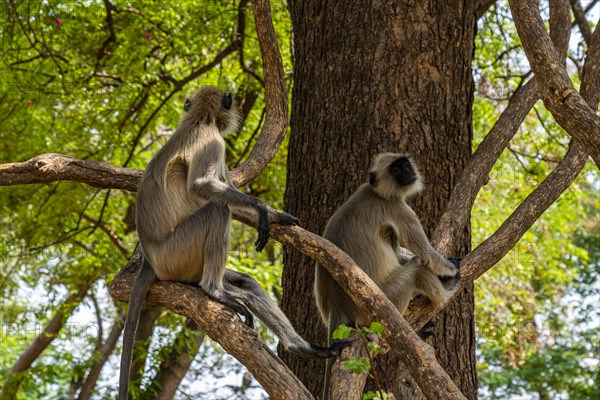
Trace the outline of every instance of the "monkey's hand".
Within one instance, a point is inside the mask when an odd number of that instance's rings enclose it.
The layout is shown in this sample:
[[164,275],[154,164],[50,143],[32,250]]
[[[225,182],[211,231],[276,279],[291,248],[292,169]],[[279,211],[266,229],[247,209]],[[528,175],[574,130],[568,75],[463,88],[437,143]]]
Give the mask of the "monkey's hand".
[[448,258],[448,262],[449,261],[458,269],[460,269],[460,266],[462,259],[458,258]]
[[292,215],[285,212],[279,212],[277,215],[277,222],[283,225],[299,225],[300,221],[298,218]]
[[258,233],[258,237],[255,243],[255,247],[258,252],[262,251],[266,245],[268,241],[270,233],[270,224],[268,214],[268,209],[266,205],[258,200],[257,207],[257,211],[258,217],[257,224],[256,228]]
[[448,260],[451,264],[455,266],[456,270],[456,275],[452,277],[439,277],[442,284],[446,290],[451,291],[455,288],[460,280],[460,267],[461,259],[457,258],[449,258]]

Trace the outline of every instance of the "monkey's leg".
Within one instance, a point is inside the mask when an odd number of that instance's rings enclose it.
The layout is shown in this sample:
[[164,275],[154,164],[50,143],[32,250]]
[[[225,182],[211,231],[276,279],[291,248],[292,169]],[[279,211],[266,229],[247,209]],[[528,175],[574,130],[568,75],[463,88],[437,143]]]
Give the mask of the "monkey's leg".
[[452,289],[447,289],[442,283],[441,279],[427,268],[420,268],[417,272],[414,280],[417,290],[427,296],[436,308],[440,308],[447,300],[452,293]]
[[212,214],[212,218],[208,219],[213,223],[204,243],[204,262],[202,278],[199,284],[208,296],[226,305],[234,310],[244,318],[245,324],[252,328],[254,327],[252,315],[244,305],[234,299],[224,288],[223,282],[226,269],[227,251],[229,242],[230,218],[230,212],[227,206],[211,202],[203,207]]
[[404,315],[415,290],[415,285],[414,280],[418,270],[421,268],[421,261],[418,257],[414,257],[404,265],[399,265],[388,275],[380,286],[382,290],[397,308],[401,315]]
[[270,329],[278,336],[286,350],[310,357],[327,358],[335,355],[338,349],[333,347],[325,348],[311,344],[298,335],[287,317],[254,279],[248,275],[233,271],[226,270],[224,279],[225,291],[244,302],[247,307]]
[[126,400],[128,395],[128,387],[130,376],[130,371],[135,337],[140,315],[146,295],[150,287],[157,279],[156,275],[152,267],[144,256],[141,268],[134,282],[130,298],[123,336],[123,348],[121,358],[119,388],[119,400]]
[[230,218],[230,211],[226,205],[213,202],[208,202],[180,224],[176,228],[165,240],[159,243],[144,243],[144,250],[148,251],[158,278],[163,280],[194,284],[198,284],[209,297],[230,307],[242,316],[246,324],[252,327],[252,317],[247,308],[238,302],[225,292],[223,286],[223,278],[225,271],[227,249],[229,242]]

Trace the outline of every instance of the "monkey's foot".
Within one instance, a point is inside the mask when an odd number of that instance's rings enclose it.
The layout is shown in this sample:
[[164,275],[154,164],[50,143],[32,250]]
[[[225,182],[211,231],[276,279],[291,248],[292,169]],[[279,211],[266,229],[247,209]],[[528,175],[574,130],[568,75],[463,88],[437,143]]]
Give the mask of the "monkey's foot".
[[433,319],[431,319],[417,332],[418,336],[423,340],[425,340],[429,337],[433,335],[435,325]]
[[298,218],[290,214],[284,212],[280,212],[279,214],[278,212],[278,223],[285,225],[299,225],[300,221]]
[[241,303],[236,300],[224,291],[220,290],[216,290],[210,293],[206,290],[204,290],[207,295],[213,299],[231,308],[242,317],[245,324],[252,329],[254,329],[253,316],[246,307]]
[[319,358],[327,358],[336,357],[340,352],[344,348],[350,345],[352,343],[346,341],[335,340],[330,347],[323,347],[316,345],[311,344],[309,348],[297,348],[293,351],[301,355],[306,357]]

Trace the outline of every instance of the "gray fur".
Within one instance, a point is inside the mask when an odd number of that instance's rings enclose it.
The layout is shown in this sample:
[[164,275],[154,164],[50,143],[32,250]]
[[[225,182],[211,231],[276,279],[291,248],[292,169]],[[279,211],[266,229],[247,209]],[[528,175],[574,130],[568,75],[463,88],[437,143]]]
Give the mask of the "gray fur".
[[125,400],[127,396],[133,341],[141,309],[148,289],[155,280],[166,280],[199,285],[210,297],[231,307],[245,318],[246,323],[252,327],[252,317],[246,306],[278,335],[286,349],[308,356],[328,358],[336,353],[332,350],[311,345],[298,335],[285,315],[250,276],[226,270],[226,253],[229,246],[232,210],[257,219],[258,239],[255,246],[259,252],[268,241],[270,222],[297,225],[298,219],[286,213],[276,211],[257,199],[240,191],[232,185],[225,161],[225,136],[237,128],[240,120],[239,112],[230,95],[226,96],[217,88],[206,87],[199,90],[186,104],[186,112],[174,134],[152,159],[143,175],[138,192],[136,207],[136,225],[145,262],[134,284],[125,327],[120,379],[119,398]]
[[[354,260],[372,279],[395,305],[400,313],[404,314],[413,295],[418,293],[426,295],[436,307],[441,306],[451,294],[456,282],[451,282],[447,291],[438,277],[457,277],[458,269],[431,246],[415,213],[406,203],[407,198],[421,190],[423,186],[420,175],[412,159],[404,154],[384,153],[374,157],[370,171],[373,184],[365,182],[332,216],[328,222],[323,236],[349,254]],[[315,294],[318,307],[323,320],[328,329],[328,339],[331,343],[331,334],[341,324],[365,326],[371,322],[369,317],[358,308],[324,268],[317,265],[315,275]],[[399,185],[390,172],[390,164],[403,157],[408,158],[416,176],[416,181],[408,186]],[[325,378],[324,400],[329,398],[330,373],[334,360],[329,358]]]

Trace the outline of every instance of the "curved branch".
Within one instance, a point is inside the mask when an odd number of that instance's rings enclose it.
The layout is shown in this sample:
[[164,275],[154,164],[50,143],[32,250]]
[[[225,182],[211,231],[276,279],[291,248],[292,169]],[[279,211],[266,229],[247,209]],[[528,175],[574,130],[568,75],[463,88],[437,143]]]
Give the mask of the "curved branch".
[[600,165],[600,119],[575,89],[544,26],[543,22],[535,5],[537,3],[524,0],[509,0],[515,25],[527,57],[535,74],[544,88],[542,95],[545,105],[554,117],[558,124],[581,143],[582,147],[595,161],[596,165]]
[[[488,176],[494,165],[539,97],[540,89],[537,78],[533,77],[529,82],[519,87],[511,97],[508,105],[470,159],[453,190],[448,204],[432,237],[432,245],[444,253],[449,249],[453,240],[464,228],[468,222],[472,207],[479,191],[488,181]],[[550,28],[552,41],[563,60],[566,56],[570,33],[569,5],[567,0],[552,0],[550,6]]]
[[[463,259],[461,265],[461,279],[455,295],[473,282],[506,255],[550,205],[554,203],[579,174],[585,165],[588,157],[576,140],[572,139],[569,150],[563,159],[555,169],[517,208],[507,219],[498,230]],[[437,313],[429,301],[421,299],[412,303],[407,314],[407,319],[415,329],[419,329]]]
[[[166,307],[193,320],[209,336],[223,347],[230,354],[244,364],[257,380],[274,399],[312,399],[311,395],[294,374],[264,344],[256,333],[244,324],[234,312],[225,306],[211,299],[200,289],[192,286],[169,282],[157,282],[151,288],[146,298],[146,306],[151,307],[161,306]],[[128,263],[110,284],[109,289],[111,296],[119,301],[128,302],[134,279],[140,266],[141,258],[141,252],[138,248]]]
[[489,180],[489,174],[498,159],[539,97],[539,85],[534,77],[513,94],[506,109],[501,115],[469,160],[452,192],[447,206],[432,236],[432,246],[445,254],[457,236],[464,228],[468,221],[474,203],[479,191]]
[[253,11],[258,39],[263,62],[266,110],[266,118],[260,135],[248,159],[238,167],[231,171],[231,179],[235,186],[241,186],[255,179],[266,167],[275,155],[284,138],[288,125],[288,98],[281,56],[279,50],[272,21],[269,0],[253,0]]

